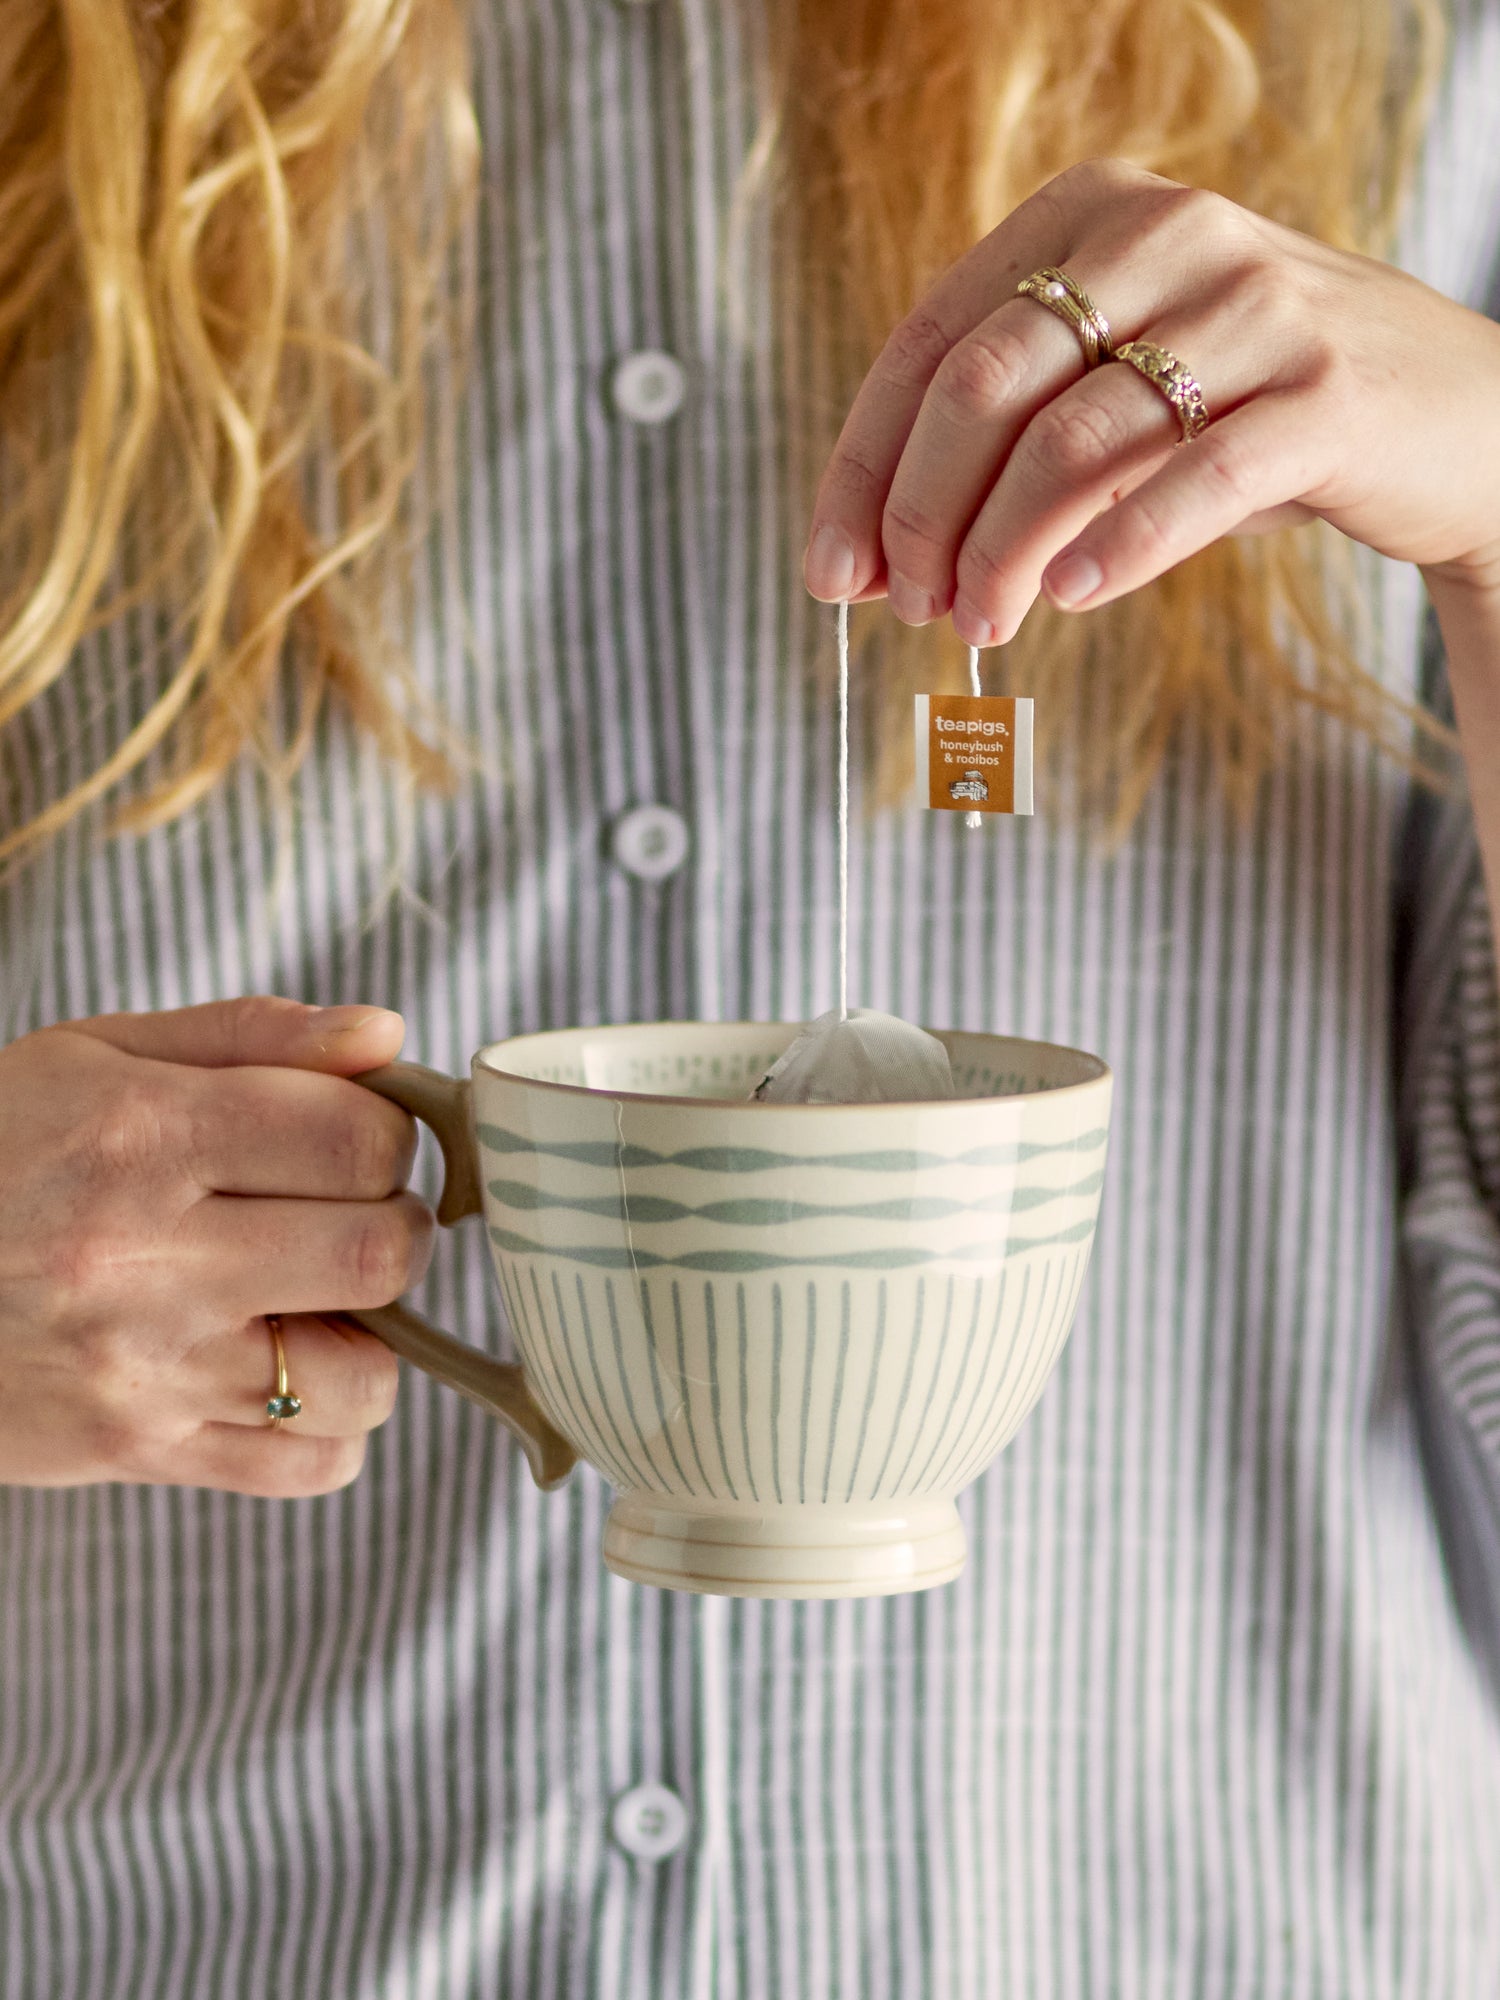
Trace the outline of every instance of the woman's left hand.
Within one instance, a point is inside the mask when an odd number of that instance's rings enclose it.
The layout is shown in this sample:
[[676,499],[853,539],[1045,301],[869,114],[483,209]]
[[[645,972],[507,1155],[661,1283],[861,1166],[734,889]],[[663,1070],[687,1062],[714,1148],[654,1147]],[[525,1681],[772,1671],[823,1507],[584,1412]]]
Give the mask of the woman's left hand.
[[[1500,327],[1383,263],[1335,250],[1205,192],[1185,188],[1118,161],[1086,162],[1051,181],[946,273],[892,334],[858,394],[820,486],[805,569],[811,594],[827,600],[888,596],[894,614],[916,625],[951,612],[959,636],[978,646],[1009,641],[1040,590],[1062,609],[1091,609],[1142,585],[1218,538],[1321,516],[1358,541],[1443,577],[1500,588]],[[1079,337],[1049,309],[1015,292],[1018,281],[1042,266],[1063,266],[1107,318],[1114,344],[1143,338],[1177,355],[1201,385],[1210,426],[1179,452],[1180,420],[1160,392],[1126,364],[1085,369]]]

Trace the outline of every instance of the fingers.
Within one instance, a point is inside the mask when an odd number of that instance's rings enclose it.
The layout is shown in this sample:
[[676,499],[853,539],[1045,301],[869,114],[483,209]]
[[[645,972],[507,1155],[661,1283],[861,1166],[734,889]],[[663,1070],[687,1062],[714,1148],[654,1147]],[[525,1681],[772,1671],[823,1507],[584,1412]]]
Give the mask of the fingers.
[[274,1065],[352,1075],[392,1060],[399,1051],[404,1026],[399,1015],[382,1008],[348,1006],[320,1009],[287,999],[255,996],[154,1013],[106,1015],[68,1024],[68,1031],[102,1040],[125,1053],[152,1060],[208,1068],[242,1065]]
[[[348,1323],[297,1314],[282,1319],[280,1328],[289,1389],[302,1402],[301,1414],[277,1429],[298,1437],[358,1438],[386,1422],[395,1406],[399,1371],[394,1354],[372,1335]],[[258,1318],[238,1330],[213,1336],[198,1349],[187,1381],[195,1387],[205,1421],[224,1426],[270,1430],[266,1406],[276,1383],[275,1349],[264,1318]]]
[[174,1249],[181,1283],[215,1323],[239,1323],[267,1310],[288,1314],[318,1314],[388,1304],[420,1279],[431,1256],[434,1222],[430,1211],[411,1194],[399,1193],[377,1202],[301,1201],[269,1197],[208,1196],[197,1203],[185,1221]]
[[[1119,495],[1169,458],[1182,439],[1176,413],[1157,390],[1126,364],[1108,363],[1039,409],[1015,443],[956,556],[954,627],[967,644],[984,646],[1009,642],[1039,592],[1041,574],[1048,561]],[[1242,384],[1219,381],[1215,394],[1231,399]]]
[[[947,611],[954,603],[959,552],[1008,460],[1071,387],[1087,382],[1083,350],[1075,330],[1035,299],[1010,299],[950,351],[937,370],[912,424],[893,477],[879,526],[892,612],[909,624],[920,624]],[[1082,257],[1069,266],[1090,296],[1107,291],[1110,325],[1120,340],[1150,321],[1159,304],[1156,274],[1148,267],[1096,268]],[[1178,435],[1174,424],[1147,410],[1144,432],[1160,432],[1163,447]],[[1091,405],[1074,399],[1069,407],[1086,411]],[[967,635],[971,643],[988,644],[992,640]],[[1094,469],[1090,450],[1085,469]]]
[[223,1194],[294,1196],[376,1202],[403,1187],[410,1173],[418,1140],[415,1121],[398,1107],[346,1079],[281,1067],[183,1071],[170,1085],[186,1097],[187,1150],[181,1164],[199,1188]]
[[[1217,197],[1110,162],[1089,163],[1058,178],[946,275],[896,331],[859,392],[819,492],[805,571],[813,596],[858,600],[887,591],[895,615],[916,625],[952,610],[959,635],[979,646],[1013,637],[1049,563],[1065,548],[1110,549],[1121,580],[1106,585],[1089,567],[1051,572],[1054,602],[1095,603],[1146,580],[1213,535],[1195,536],[1192,508],[1209,503],[1216,534],[1301,516],[1320,500],[1298,480],[1307,456],[1287,426],[1278,464],[1259,454],[1272,431],[1258,432],[1251,465],[1241,459],[1246,430],[1227,421],[1250,398],[1273,398],[1316,358],[1306,332],[1306,294],[1327,285],[1321,253]],[[1113,343],[1146,338],[1179,354],[1201,381],[1223,445],[1194,444],[1195,481],[1176,463],[1180,424],[1156,389],[1123,364],[1086,375],[1074,332],[1041,302],[1013,297],[1017,278],[1045,263],[1063,266],[1109,320]],[[1088,524],[1119,508],[1113,529]],[[1334,490],[1326,467],[1319,491]]]
[[[1253,491],[1239,459],[1237,427],[1225,445],[1210,445],[1242,404],[1286,405],[1275,389],[1276,360],[1249,341],[1227,346],[1212,313],[1193,313],[1151,325],[1149,338],[1185,359],[1203,381],[1215,422],[1186,452],[1179,452],[1181,425],[1176,411],[1156,387],[1126,363],[1111,363],[1078,378],[1035,408],[1001,459],[976,473],[987,494],[951,557],[943,537],[933,534],[925,557],[936,565],[952,562],[953,583],[947,586],[956,633],[972,646],[1008,643],[1039,593],[1044,569],[1095,522],[1132,502],[1119,525],[1135,524],[1134,583],[1144,582],[1171,565],[1160,542],[1148,550],[1158,478],[1175,462],[1205,460],[1196,493],[1215,485],[1214,538],[1295,494],[1307,470],[1300,456],[1279,448],[1294,435],[1290,423],[1271,427],[1259,435],[1273,443],[1261,456]],[[910,448],[914,457],[933,428],[925,408]],[[900,510],[905,458],[888,513]],[[1178,543],[1191,535],[1190,519],[1173,527]],[[932,484],[934,510],[945,505]],[[937,478],[935,457],[925,477]],[[892,609],[903,611],[893,591]]]
[[[1204,228],[1200,209],[1185,217],[1183,206],[1209,200],[1121,161],[1086,161],[1048,183],[948,271],[892,334],[857,395],[818,491],[804,576],[811,595],[828,600],[875,595],[887,571],[914,587],[894,586],[892,608],[906,604],[921,623],[924,595],[939,604],[952,580],[951,557],[973,511],[972,454],[963,449],[951,495],[943,471],[952,433],[971,414],[982,429],[998,427],[997,443],[1037,406],[1037,389],[1049,379],[1053,388],[1082,372],[1081,350],[1073,333],[1040,303],[1013,298],[1018,281],[1044,265],[1065,265],[1105,314],[1117,341],[1136,336],[1161,308],[1169,261],[1160,251],[1188,231],[1201,250]],[[1173,295],[1179,300],[1208,282],[1211,258],[1194,258],[1186,288],[1179,268]],[[909,489],[892,491],[912,434],[925,422],[932,434],[917,443]],[[897,547],[882,536],[891,499]]]
[[299,1436],[290,1427],[252,1429],[231,1424],[210,1424],[165,1448],[133,1474],[136,1483],[193,1486],[270,1499],[310,1498],[328,1494],[349,1485],[363,1467],[368,1438]]
[[[902,450],[878,528],[892,610],[908,624],[921,625],[951,609],[958,549],[993,484],[996,466],[1005,462],[1030,421],[1063,389],[1084,376],[1081,348],[1067,327],[1028,300],[1006,304],[948,352],[934,376]],[[1043,316],[1043,324],[1031,324],[1033,313]]]
[[1272,393],[1259,398],[1252,406],[1214,423],[1189,449],[1173,455],[1159,471],[1091,524],[1048,564],[1043,580],[1048,597],[1058,608],[1083,610],[1103,604],[1147,582],[1228,533],[1308,517],[1310,508],[1286,504],[1288,493],[1311,491],[1320,471],[1309,451],[1306,431],[1287,396]]
[[[952,349],[991,316],[997,294],[1004,298],[1028,272],[1068,256],[1067,202],[1060,181],[1036,193],[942,277],[915,310],[894,329],[858,393],[819,487],[805,567],[805,583],[813,596],[829,601],[873,595],[886,570],[880,528],[889,489],[908,437],[933,380]],[[993,364],[1002,377],[1008,364],[1004,353]],[[1109,168],[1077,169],[1077,176]]]

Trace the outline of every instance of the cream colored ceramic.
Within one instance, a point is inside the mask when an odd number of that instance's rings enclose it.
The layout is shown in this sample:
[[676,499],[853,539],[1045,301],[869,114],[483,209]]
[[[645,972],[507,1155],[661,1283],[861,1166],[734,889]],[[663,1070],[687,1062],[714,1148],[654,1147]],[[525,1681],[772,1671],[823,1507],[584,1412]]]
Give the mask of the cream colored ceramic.
[[966,1553],[954,1496],[992,1460],[1034,1405],[1067,1337],[1090,1251],[1103,1177],[1112,1078],[1101,1061],[1076,1051],[1007,1038],[943,1031],[961,1096],[953,1102],[867,1106],[750,1104],[745,1096],[797,1030],[789,1025],[671,1023],[556,1032],[512,1039],[479,1052],[470,1086],[403,1064],[363,1079],[433,1122],[450,1164],[442,1220],[482,1208],[522,1368],[506,1367],[438,1334],[400,1307],[360,1317],[399,1350],[489,1407],[521,1435],[540,1483],[555,1484],[581,1455],[618,1490],[605,1532],[604,1561],[622,1576],[668,1588],[765,1597],[847,1597],[925,1588],[958,1575]]

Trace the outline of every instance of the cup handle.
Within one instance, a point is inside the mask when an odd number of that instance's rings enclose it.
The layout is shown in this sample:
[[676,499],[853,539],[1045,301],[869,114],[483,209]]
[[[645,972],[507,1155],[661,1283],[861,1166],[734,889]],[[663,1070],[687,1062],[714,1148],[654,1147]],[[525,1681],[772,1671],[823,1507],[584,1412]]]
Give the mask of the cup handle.
[[[504,1424],[519,1440],[537,1485],[547,1491],[564,1482],[579,1456],[555,1428],[533,1396],[520,1366],[497,1361],[440,1330],[399,1301],[382,1308],[340,1311],[340,1316],[371,1332],[399,1356],[454,1389]],[[396,1061],[352,1079],[427,1123],[440,1144],[445,1164],[444,1183],[435,1214],[445,1228],[482,1211],[483,1200],[470,1106],[471,1083],[414,1063]]]

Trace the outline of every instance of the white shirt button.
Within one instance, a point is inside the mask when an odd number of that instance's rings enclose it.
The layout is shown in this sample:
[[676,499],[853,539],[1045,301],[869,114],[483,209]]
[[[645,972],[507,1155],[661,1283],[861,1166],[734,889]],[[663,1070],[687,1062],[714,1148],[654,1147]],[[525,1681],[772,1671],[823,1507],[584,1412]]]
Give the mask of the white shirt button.
[[635,423],[653,425],[667,421],[681,409],[686,395],[687,379],[684,367],[672,354],[658,350],[644,350],[625,357],[616,364],[610,378],[610,397],[617,414]]
[[687,858],[691,840],[686,821],[674,808],[659,804],[644,804],[628,811],[615,821],[610,835],[609,848],[612,859],[627,872],[641,880],[652,882],[662,881],[676,872]]
[[689,1827],[688,1813],[680,1797],[668,1787],[658,1784],[646,1784],[628,1790],[615,1801],[610,1814],[610,1828],[615,1839],[626,1852],[645,1860],[659,1860],[674,1852],[683,1842]]

